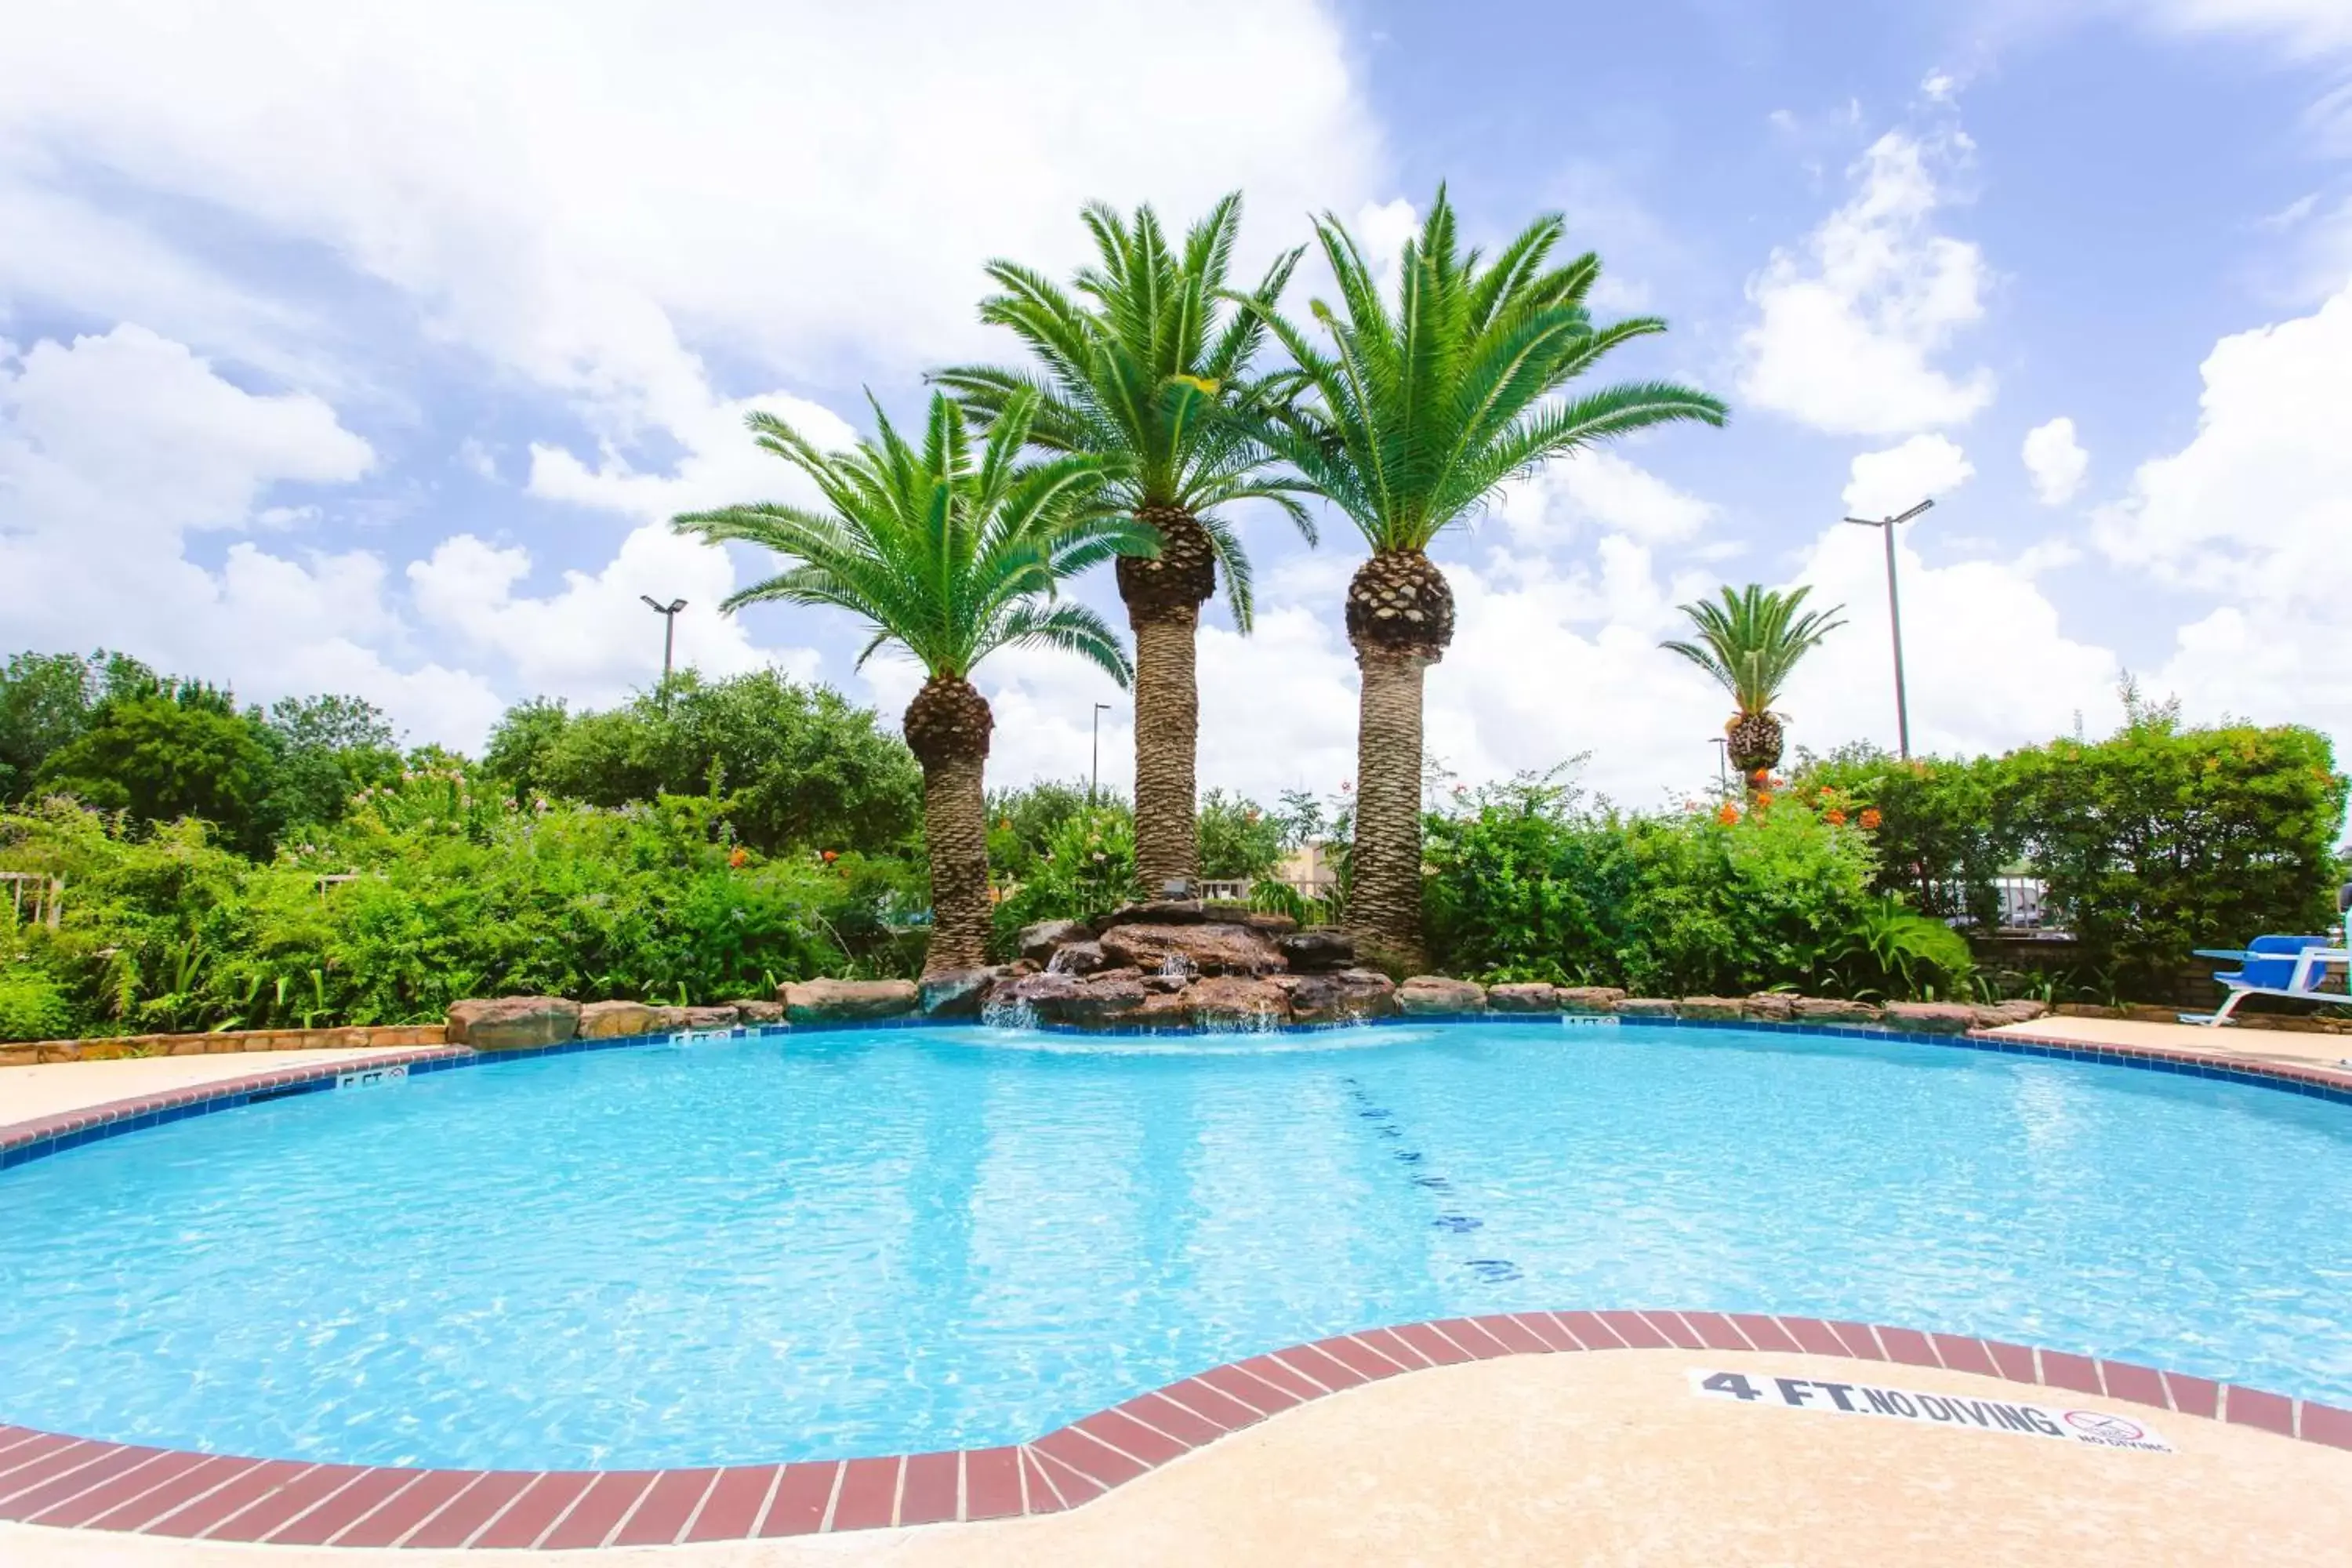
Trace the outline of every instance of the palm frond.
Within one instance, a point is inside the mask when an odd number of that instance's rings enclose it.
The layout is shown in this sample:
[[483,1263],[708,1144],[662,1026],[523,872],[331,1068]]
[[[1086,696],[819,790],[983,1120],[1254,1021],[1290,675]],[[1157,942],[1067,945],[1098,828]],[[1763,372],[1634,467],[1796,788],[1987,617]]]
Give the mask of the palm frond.
[[1007,261],[992,262],[986,271],[1000,290],[982,302],[982,320],[1012,330],[1034,358],[1034,372],[968,365],[934,372],[929,379],[952,393],[982,427],[991,427],[1024,393],[1036,400],[1029,442],[1042,452],[1090,455],[1103,462],[1103,494],[1129,510],[1181,510],[1199,517],[1240,499],[1274,499],[1312,541],[1313,530],[1290,485],[1273,472],[1284,456],[1260,439],[1242,411],[1261,398],[1252,367],[1268,335],[1268,320],[1299,258],[1297,249],[1276,258],[1251,294],[1236,297],[1225,288],[1241,231],[1242,197],[1236,192],[1219,200],[1175,242],[1148,205],[1127,216],[1103,203],[1089,204],[1080,215],[1096,254],[1065,289],[1038,272]]
[[1339,219],[1325,214],[1315,235],[1334,278],[1338,301],[1310,300],[1304,322],[1288,319],[1272,305],[1227,295],[1292,357],[1293,370],[1265,378],[1263,389],[1235,410],[1253,439],[1293,467],[1307,485],[1355,521],[1375,551],[1416,552],[1486,502],[1498,484],[1555,456],[1654,425],[1687,419],[1721,425],[1725,405],[1702,392],[1662,383],[1631,383],[1563,399],[1562,395],[1616,347],[1664,328],[1652,317],[1597,325],[1585,307],[1600,265],[1589,252],[1555,268],[1550,262],[1566,232],[1561,218],[1547,215],[1517,234],[1490,262],[1461,244],[1455,213],[1442,185],[1424,220],[1400,254],[1393,303],[1382,299],[1360,244]]
[[1739,590],[1724,585],[1718,602],[1701,601],[1679,606],[1695,628],[1696,639],[1666,641],[1660,646],[1691,661],[1726,689],[1743,717],[1769,713],[1802,656],[1843,625],[1841,607],[1800,613],[1811,589],[1803,584],[1783,593],[1750,584]]
[[[938,391],[927,409],[920,447],[909,442],[877,408],[875,437],[845,452],[824,453],[774,415],[754,414],[748,422],[761,446],[793,463],[816,485],[823,505],[761,502],[680,515],[672,526],[708,542],[752,543],[782,556],[785,569],[730,596],[727,611],[766,601],[838,607],[866,620],[872,633],[859,663],[887,641],[903,645],[931,674],[968,678],[977,659],[1006,641],[1005,627],[1064,627],[1067,647],[1099,663],[1106,654],[1087,641],[1097,621],[1055,617],[1040,602],[1053,598],[1062,576],[1119,549],[1151,548],[1132,519],[1105,503],[1115,465],[1089,453],[1066,453],[1033,462],[1022,459],[1045,398],[1038,387],[986,382],[996,401],[976,447],[958,398]],[[1124,660],[1113,638],[1113,663]]]

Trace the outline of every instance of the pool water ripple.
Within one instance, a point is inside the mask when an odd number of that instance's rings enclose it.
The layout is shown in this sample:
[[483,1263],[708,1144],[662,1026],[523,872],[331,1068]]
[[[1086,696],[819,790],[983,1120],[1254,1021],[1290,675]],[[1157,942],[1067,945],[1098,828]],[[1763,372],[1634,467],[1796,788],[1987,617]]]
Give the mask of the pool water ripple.
[[302,1095],[84,1145],[0,1174],[0,1417],[94,1437],[309,1459],[494,1468],[645,1467],[919,1451],[1022,1439],[1211,1365],[1352,1328],[1579,1302],[1652,1302],[1918,1324],[2057,1346],[2352,1405],[2352,1110],[2242,1084],[1911,1044],[1711,1031],[1453,1026],[1142,1045],[961,1029],[761,1038],[508,1061],[366,1092]]

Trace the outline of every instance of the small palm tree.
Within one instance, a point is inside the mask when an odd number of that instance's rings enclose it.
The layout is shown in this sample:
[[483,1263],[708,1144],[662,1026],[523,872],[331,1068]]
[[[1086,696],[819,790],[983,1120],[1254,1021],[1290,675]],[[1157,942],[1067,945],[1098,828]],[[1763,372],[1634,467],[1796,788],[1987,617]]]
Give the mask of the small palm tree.
[[[1195,647],[1200,607],[1214,593],[1220,567],[1235,623],[1245,632],[1252,622],[1250,563],[1221,508],[1253,498],[1280,506],[1311,542],[1315,531],[1292,482],[1269,474],[1270,455],[1225,411],[1249,395],[1248,371],[1265,333],[1260,316],[1224,303],[1224,284],[1241,219],[1241,196],[1227,195],[1173,248],[1150,206],[1139,207],[1131,223],[1102,203],[1083,211],[1099,261],[1076,274],[1074,297],[1035,271],[999,259],[986,268],[1002,290],[982,302],[982,321],[1010,328],[1032,352],[1042,374],[977,365],[934,373],[977,418],[992,422],[1024,395],[1038,398],[1029,440],[1049,453],[1091,453],[1118,465],[1108,491],[1158,537],[1158,552],[1122,555],[1116,574],[1135,640],[1135,827],[1139,879],[1153,892],[1169,879],[1197,880],[1196,771],[1198,717]],[[1298,258],[1297,250],[1277,258],[1248,300],[1271,308]]]
[[1696,642],[1671,640],[1661,645],[1696,664],[1731,694],[1737,709],[1726,726],[1728,760],[1742,774],[1751,794],[1760,787],[1782,759],[1784,719],[1771,710],[1801,657],[1845,623],[1837,618],[1843,608],[1799,613],[1810,589],[1801,585],[1783,594],[1751,584],[1738,591],[1724,585],[1719,603],[1703,601],[1679,606],[1696,627]]
[[1316,300],[1311,314],[1333,342],[1328,354],[1303,330],[1254,300],[1243,306],[1266,320],[1297,365],[1271,389],[1283,402],[1258,422],[1265,440],[1360,528],[1372,552],[1349,586],[1344,617],[1361,672],[1358,788],[1349,921],[1362,945],[1406,966],[1421,963],[1423,675],[1452,641],[1454,612],[1450,586],[1424,551],[1439,532],[1479,510],[1504,483],[1581,447],[1658,424],[1688,419],[1721,425],[1724,405],[1701,392],[1665,383],[1620,384],[1570,397],[1555,396],[1622,342],[1665,329],[1656,318],[1595,323],[1584,302],[1601,270],[1593,254],[1548,268],[1565,226],[1557,215],[1538,219],[1488,261],[1459,245],[1454,214],[1442,186],[1419,235],[1403,247],[1395,310],[1384,306],[1358,242],[1334,216],[1319,219],[1316,231],[1339,288],[1339,309]]
[[824,454],[780,418],[756,412],[748,420],[760,446],[797,467],[817,486],[822,508],[761,502],[677,517],[673,527],[712,542],[737,541],[766,547],[794,564],[729,597],[724,610],[768,601],[839,606],[865,618],[874,632],[858,663],[887,641],[900,644],[923,666],[929,678],[905,712],[904,733],[924,771],[933,919],[924,967],[927,974],[982,965],[990,929],[983,768],[993,722],[990,706],[968,679],[979,661],[999,647],[1045,644],[1080,654],[1125,685],[1132,670],[1114,632],[1087,607],[1052,601],[1060,580],[1121,552],[1150,550],[1155,537],[1103,501],[1111,466],[1092,455],[1070,455],[1024,466],[1020,460],[1037,406],[1030,395],[1010,400],[975,452],[961,409],[945,395],[933,395],[921,449],[908,443],[876,406],[877,439],[843,453]]

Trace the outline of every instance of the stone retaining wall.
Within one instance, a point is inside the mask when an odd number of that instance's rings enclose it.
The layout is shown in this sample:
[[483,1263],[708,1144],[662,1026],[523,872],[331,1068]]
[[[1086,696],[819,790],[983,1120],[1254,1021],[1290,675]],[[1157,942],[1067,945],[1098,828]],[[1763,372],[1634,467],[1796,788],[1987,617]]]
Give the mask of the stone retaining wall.
[[420,1047],[445,1044],[446,1026],[433,1024],[310,1029],[231,1031],[183,1035],[163,1034],[26,1042],[0,1042],[0,1067],[139,1057],[180,1056],[342,1048]]

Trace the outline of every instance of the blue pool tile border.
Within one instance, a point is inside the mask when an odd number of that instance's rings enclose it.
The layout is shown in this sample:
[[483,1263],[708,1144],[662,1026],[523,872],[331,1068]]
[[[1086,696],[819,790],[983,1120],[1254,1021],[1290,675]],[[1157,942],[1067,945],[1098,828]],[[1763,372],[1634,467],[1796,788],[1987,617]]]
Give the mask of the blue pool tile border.
[[[1619,1028],[1715,1031],[1903,1043],[2084,1063],[2235,1083],[2352,1107],[2352,1077],[2336,1078],[2324,1067],[2252,1066],[2124,1046],[2095,1046],[2018,1037],[1896,1030],[1876,1026],[1549,1013],[1446,1013],[1282,1025],[1267,1030],[1234,1033],[1305,1034],[1355,1027],[1400,1027],[1463,1024],[1559,1029],[1564,1017],[1608,1018]],[[275,1100],[329,1091],[346,1072],[398,1065],[414,1076],[514,1061],[668,1043],[677,1031],[569,1041],[548,1046],[483,1051],[463,1047],[420,1047],[416,1054],[351,1063],[332,1061],[164,1094],[0,1127],[0,1171],[126,1133]],[[979,1019],[914,1017],[815,1023],[737,1026],[726,1031],[694,1031],[698,1037],[717,1041],[887,1032],[939,1027],[980,1026]],[[1038,1024],[1037,1032],[1084,1037],[1116,1038],[1213,1033],[1196,1029],[1126,1026],[1090,1029],[1069,1025]]]

